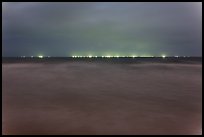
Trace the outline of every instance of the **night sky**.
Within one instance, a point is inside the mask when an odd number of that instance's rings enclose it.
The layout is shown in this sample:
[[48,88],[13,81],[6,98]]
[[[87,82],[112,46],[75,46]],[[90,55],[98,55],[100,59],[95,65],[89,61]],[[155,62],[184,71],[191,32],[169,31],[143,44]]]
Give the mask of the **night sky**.
[[68,56],[79,55],[84,56],[91,55],[95,56],[112,55],[127,56],[131,55],[144,56],[159,56],[162,54],[169,56],[202,56],[202,3],[195,2],[177,3],[108,3],[110,2],[96,3],[30,3],[32,2],[24,3],[19,2],[17,3],[12,2],[6,3],[2,3],[2,41],[2,52],[3,56],[37,56],[41,55],[46,56]]

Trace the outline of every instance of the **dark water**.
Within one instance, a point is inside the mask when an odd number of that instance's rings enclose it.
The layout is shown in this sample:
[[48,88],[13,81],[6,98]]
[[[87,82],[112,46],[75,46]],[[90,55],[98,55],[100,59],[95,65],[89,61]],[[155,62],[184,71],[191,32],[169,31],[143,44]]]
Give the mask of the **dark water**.
[[87,134],[95,135],[102,134],[160,134],[168,135],[183,134],[187,135],[196,134],[202,134],[202,58],[134,58],[95,59],[51,58],[35,59],[27,58],[4,58],[2,66],[3,117],[2,130],[3,134],[14,134],[23,135],[27,134],[36,135],[54,135]]

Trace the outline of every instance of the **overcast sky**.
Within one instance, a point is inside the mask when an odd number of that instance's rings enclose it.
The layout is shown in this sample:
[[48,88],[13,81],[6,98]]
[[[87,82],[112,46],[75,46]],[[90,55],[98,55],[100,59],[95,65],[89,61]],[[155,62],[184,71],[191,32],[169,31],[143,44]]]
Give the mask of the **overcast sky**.
[[100,56],[105,55],[142,55],[160,56],[161,54],[165,54],[169,56],[173,55],[186,56],[202,56],[202,3],[195,2],[177,3],[124,3],[116,3],[102,2],[93,3],[89,2],[85,3],[44,3],[20,2],[16,3],[12,2],[6,3],[5,1],[2,5],[2,35],[3,43],[2,52],[3,56],[36,56],[40,55],[49,56],[53,56],[92,55],[96,55]]

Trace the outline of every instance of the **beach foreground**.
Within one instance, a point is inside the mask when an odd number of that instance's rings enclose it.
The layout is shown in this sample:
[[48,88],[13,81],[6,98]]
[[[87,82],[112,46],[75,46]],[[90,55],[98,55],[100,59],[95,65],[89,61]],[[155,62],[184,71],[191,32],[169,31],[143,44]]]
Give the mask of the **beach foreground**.
[[2,131],[4,135],[12,134],[23,135],[27,134],[36,135],[60,135],[83,134],[149,134],[202,134],[202,63],[139,63],[119,64],[88,62],[73,62],[47,63],[3,63],[2,66],[3,116],[3,127]]

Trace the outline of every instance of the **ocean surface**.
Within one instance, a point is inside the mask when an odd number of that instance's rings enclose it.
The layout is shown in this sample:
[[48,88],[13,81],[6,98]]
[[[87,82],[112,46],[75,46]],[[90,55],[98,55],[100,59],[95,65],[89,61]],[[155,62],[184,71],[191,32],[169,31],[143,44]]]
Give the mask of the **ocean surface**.
[[175,58],[171,57],[161,58],[54,58],[2,58],[2,96],[3,102],[2,131],[3,135],[76,135],[80,134],[85,135],[105,135],[109,134],[114,135],[174,135],[198,135],[202,134],[202,58],[196,57]]

